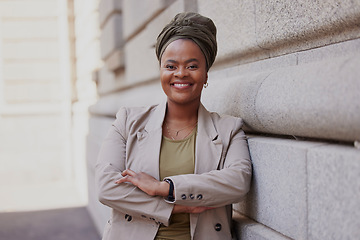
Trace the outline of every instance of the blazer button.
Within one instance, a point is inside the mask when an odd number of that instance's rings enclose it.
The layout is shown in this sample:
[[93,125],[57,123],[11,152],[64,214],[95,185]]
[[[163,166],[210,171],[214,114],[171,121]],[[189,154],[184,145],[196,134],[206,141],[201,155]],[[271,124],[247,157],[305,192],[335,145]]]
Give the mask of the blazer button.
[[217,223],[214,228],[215,228],[216,231],[221,231],[222,225],[219,223]]
[[182,194],[181,197],[182,200],[185,200],[186,199],[186,195],[184,194]]
[[202,194],[198,194],[200,195],[197,195],[197,199],[200,200],[203,198]]
[[190,199],[194,199],[194,194],[190,194],[189,197]]
[[131,216],[127,214],[126,213],[125,218],[126,220],[130,222],[132,220],[132,216]]

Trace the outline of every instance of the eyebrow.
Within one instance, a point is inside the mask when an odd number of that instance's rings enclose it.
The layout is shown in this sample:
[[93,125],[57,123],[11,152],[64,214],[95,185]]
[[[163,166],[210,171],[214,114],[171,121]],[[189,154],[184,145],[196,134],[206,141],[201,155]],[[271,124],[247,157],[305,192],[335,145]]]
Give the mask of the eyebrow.
[[[198,62],[200,61],[195,58],[192,58],[187,60],[186,59],[185,63],[196,62],[200,63]],[[179,63],[177,61],[170,59],[165,61],[167,64],[167,62],[174,63]]]

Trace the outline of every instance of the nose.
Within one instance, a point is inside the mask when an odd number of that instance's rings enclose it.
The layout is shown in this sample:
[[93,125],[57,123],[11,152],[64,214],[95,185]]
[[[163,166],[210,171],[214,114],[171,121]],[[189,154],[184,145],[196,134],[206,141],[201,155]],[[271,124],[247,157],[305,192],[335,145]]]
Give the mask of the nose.
[[186,76],[187,76],[188,72],[187,74],[187,69],[184,67],[178,67],[175,72],[175,74],[174,72],[175,77],[182,78]]

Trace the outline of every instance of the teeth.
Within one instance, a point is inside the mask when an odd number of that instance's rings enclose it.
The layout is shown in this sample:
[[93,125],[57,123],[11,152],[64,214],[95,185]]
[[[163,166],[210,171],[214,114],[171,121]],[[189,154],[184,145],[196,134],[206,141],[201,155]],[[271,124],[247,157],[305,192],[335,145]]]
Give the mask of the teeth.
[[174,86],[181,87],[189,86],[189,84],[185,84],[175,83]]

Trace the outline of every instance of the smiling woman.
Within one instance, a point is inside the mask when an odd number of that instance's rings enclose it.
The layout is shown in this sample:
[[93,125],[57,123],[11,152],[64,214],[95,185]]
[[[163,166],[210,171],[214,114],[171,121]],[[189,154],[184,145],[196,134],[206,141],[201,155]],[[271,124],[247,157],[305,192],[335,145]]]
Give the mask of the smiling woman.
[[103,240],[126,239],[216,239],[231,240],[231,223],[232,203],[239,202],[249,190],[251,174],[251,165],[246,138],[242,128],[242,120],[238,118],[209,113],[200,102],[202,90],[208,79],[208,71],[214,62],[217,50],[216,37],[216,28],[212,20],[197,13],[180,13],[166,26],[157,38],[156,54],[160,63],[160,75],[162,88],[167,97],[167,101],[155,106],[139,108],[123,108],[118,112],[117,117],[102,146],[96,168],[99,201],[113,209],[112,218],[104,230]]

